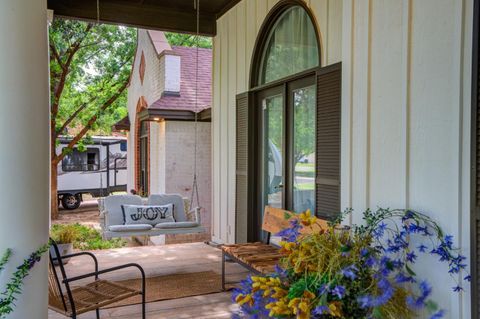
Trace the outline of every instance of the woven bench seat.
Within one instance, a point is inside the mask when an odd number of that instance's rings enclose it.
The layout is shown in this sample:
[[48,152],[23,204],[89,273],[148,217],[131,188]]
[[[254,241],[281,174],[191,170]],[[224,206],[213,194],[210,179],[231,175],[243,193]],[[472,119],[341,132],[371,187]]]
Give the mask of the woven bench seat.
[[278,248],[261,242],[256,242],[254,243],[227,245],[222,247],[223,252],[229,256],[246,265],[253,270],[263,274],[267,274],[273,272],[280,259],[284,256],[280,253]]
[[[96,311],[96,318],[100,319],[100,308],[107,306],[134,296],[141,295],[141,318],[146,319],[145,302],[146,298],[145,291],[145,273],[142,267],[135,263],[130,263],[100,270],[98,268],[98,261],[94,254],[84,251],[62,256],[57,245],[54,240],[50,239],[51,244],[48,283],[48,305],[50,309],[73,319],[77,319],[78,315],[92,311]],[[135,289],[115,282],[104,280],[99,278],[100,275],[128,268],[135,268],[140,272],[141,278],[141,289]],[[68,277],[64,267],[63,259],[78,257],[79,256],[87,256],[91,257],[94,265],[95,271],[74,277]],[[89,278],[94,278],[89,283],[83,284],[76,284],[80,280],[85,280]],[[55,262],[59,264],[55,268]]]
[[[83,286],[72,287],[71,291],[73,299],[75,300],[75,307],[77,315],[106,306],[133,296],[142,294],[140,290],[136,290],[110,281],[102,280],[98,280]],[[64,296],[65,304],[67,308],[66,312],[59,295],[58,296],[50,295],[49,302],[49,308],[60,313],[70,316],[72,311],[68,296]]]
[[[290,227],[291,218],[297,218],[295,213],[287,211],[283,209],[266,206],[263,217],[262,230],[268,233],[266,243],[258,242],[222,245],[222,287],[225,291],[225,263],[227,258],[231,259],[235,262],[240,264],[254,273],[266,275],[275,272],[275,267],[284,256],[276,246],[270,245],[270,240],[271,234],[277,234],[282,230]],[[301,230],[302,234],[320,231],[327,228],[327,222],[317,218],[316,222],[307,228]]]

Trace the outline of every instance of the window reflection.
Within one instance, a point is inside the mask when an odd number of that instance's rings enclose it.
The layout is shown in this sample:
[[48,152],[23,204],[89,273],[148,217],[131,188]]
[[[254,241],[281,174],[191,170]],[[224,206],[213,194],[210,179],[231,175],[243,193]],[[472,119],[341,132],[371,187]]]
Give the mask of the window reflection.
[[294,164],[294,184],[293,199],[294,209],[297,213],[309,209],[314,213],[315,205],[315,109],[316,94],[314,85],[293,91],[294,115],[294,152],[293,156]]

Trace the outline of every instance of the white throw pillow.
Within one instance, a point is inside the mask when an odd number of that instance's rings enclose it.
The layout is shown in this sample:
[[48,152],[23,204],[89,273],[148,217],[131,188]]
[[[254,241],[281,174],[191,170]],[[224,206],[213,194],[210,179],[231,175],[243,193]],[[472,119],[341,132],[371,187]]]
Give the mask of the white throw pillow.
[[124,220],[124,225],[147,224],[154,226],[160,223],[169,222],[175,222],[173,215],[173,204],[166,205],[122,205],[122,208]]

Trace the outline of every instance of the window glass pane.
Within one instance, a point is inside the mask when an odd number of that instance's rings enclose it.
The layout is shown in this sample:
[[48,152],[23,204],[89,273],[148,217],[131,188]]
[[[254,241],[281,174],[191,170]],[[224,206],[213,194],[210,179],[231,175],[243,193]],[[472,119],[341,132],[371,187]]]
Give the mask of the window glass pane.
[[75,148],[71,153],[66,155],[62,161],[62,171],[93,171],[99,169],[99,150],[94,148],[88,148],[86,151],[82,152]]
[[260,73],[260,84],[264,84],[315,67],[319,65],[319,56],[317,39],[313,24],[306,11],[300,5],[289,9],[279,18],[267,40],[267,43],[262,57],[262,61]]
[[127,143],[126,141],[122,141],[120,144],[120,149],[122,152],[126,152],[127,150]]
[[294,127],[294,152],[293,156],[294,160],[294,176],[293,201],[294,211],[301,212],[310,209],[314,214],[315,210],[315,121],[316,99],[316,94],[314,85],[293,91],[294,115],[293,123]]
[[281,208],[283,205],[283,159],[284,155],[283,136],[283,95],[269,97],[263,100],[264,124],[264,171],[265,205]]

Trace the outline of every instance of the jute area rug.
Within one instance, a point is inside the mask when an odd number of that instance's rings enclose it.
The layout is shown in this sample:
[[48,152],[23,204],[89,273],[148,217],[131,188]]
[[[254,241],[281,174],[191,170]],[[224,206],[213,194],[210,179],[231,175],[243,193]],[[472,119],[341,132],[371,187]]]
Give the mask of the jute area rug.
[[[221,292],[221,275],[211,271],[177,274],[146,278],[146,303],[151,302],[181,298],[186,297],[202,295]],[[137,304],[141,303],[141,296],[135,296],[105,307],[110,308]],[[130,279],[132,280],[118,281],[118,283],[132,288],[141,289],[141,279]]]

